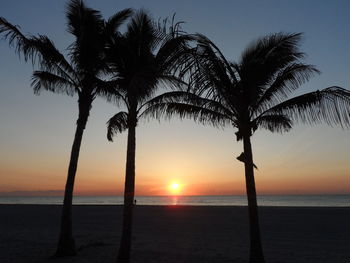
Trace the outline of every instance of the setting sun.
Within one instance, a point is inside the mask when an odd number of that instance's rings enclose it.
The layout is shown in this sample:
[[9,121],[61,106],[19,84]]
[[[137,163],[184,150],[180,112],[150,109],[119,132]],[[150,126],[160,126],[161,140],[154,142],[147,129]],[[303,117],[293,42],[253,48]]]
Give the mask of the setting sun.
[[173,194],[179,194],[181,190],[181,186],[180,184],[176,182],[172,182],[169,186],[169,189],[171,193],[171,194],[175,195]]

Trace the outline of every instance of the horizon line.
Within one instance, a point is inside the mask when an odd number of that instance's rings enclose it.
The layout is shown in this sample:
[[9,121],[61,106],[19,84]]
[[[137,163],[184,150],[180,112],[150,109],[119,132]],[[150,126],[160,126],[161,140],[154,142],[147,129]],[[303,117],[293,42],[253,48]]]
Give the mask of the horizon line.
[[[349,193],[276,193],[266,194],[268,193],[261,194],[257,194],[257,196],[312,196],[333,195],[350,195],[350,191]],[[246,197],[246,194],[198,194],[200,195],[195,194],[193,195],[135,195],[135,197],[194,197],[199,196],[197,197],[204,196],[242,196]],[[34,195],[36,194],[28,195],[30,194],[24,195],[17,195],[13,194],[18,192],[17,191],[13,191],[15,192],[6,192],[4,193],[0,192],[0,197],[60,197],[64,198],[64,195]],[[122,195],[104,195],[98,194],[94,195],[88,194],[75,194],[77,195],[73,195],[73,197],[125,197],[121,194]]]

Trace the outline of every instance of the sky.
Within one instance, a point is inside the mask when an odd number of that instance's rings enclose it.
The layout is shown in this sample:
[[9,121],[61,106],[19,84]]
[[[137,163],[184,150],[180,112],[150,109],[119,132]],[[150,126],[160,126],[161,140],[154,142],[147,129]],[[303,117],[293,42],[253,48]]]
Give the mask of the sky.
[[[177,21],[185,21],[182,28],[190,33],[202,33],[209,37],[229,60],[239,60],[241,53],[250,42],[264,35],[276,32],[304,32],[304,37],[300,49],[307,54],[305,62],[316,66],[322,73],[302,86],[295,95],[335,85],[350,89],[350,54],[349,50],[350,36],[350,2],[346,0],[327,1],[313,0],[281,1],[277,0],[255,1],[183,1],[152,0],[146,1],[107,0],[97,1],[85,1],[88,6],[101,11],[102,15],[107,18],[115,12],[127,7],[147,9],[155,19],[176,16]],[[77,116],[77,98],[44,92],[37,97],[30,86],[32,72],[35,68],[18,57],[3,39],[0,43],[0,195],[61,195],[65,184],[69,158]],[[175,117],[169,121],[145,120],[140,122],[137,129],[136,168],[136,195],[218,195],[245,194],[244,166],[235,159],[242,151],[242,142],[236,142],[233,128],[219,129],[194,123],[190,120],[180,120]],[[344,130],[339,127],[295,125],[292,131],[282,134],[274,134],[259,129],[252,138],[254,161],[259,169],[256,173],[257,194],[350,194],[350,130]],[[122,195],[125,174],[126,134],[118,135],[112,144],[106,140],[106,121],[119,111],[117,106],[96,98],[82,142],[75,187],[75,195]],[[64,53],[73,38],[66,32],[65,1],[27,0],[1,0],[0,16],[21,27],[22,32],[33,34],[45,34],[53,40],[58,49]],[[177,183],[179,187],[172,189],[172,183]]]

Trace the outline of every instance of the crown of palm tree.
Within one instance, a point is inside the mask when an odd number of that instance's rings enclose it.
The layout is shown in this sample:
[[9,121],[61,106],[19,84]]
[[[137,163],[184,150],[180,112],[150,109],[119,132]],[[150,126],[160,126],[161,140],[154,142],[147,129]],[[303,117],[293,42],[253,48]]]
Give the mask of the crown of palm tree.
[[251,44],[243,53],[238,63],[227,61],[218,48],[209,39],[202,35],[197,35],[198,45],[192,51],[195,68],[190,75],[190,91],[177,91],[164,94],[150,102],[153,106],[148,109],[146,113],[158,117],[164,115],[169,117],[173,114],[177,114],[181,117],[191,117],[198,121],[215,125],[232,125],[238,129],[237,139],[241,139],[242,133],[247,131],[251,135],[258,127],[274,131],[288,131],[292,126],[293,122],[318,123],[323,121],[330,125],[337,124],[344,126],[350,126],[350,91],[337,87],[331,87],[288,99],[289,95],[298,88],[314,74],[319,72],[314,66],[303,63],[304,54],[300,52],[298,47],[301,37],[300,33],[289,34],[283,33],[275,33],[259,39]]
[[19,55],[23,55],[25,61],[31,60],[33,64],[38,64],[40,70],[34,71],[32,78],[32,86],[37,95],[43,89],[56,93],[63,93],[70,95],[86,93],[91,95],[92,100],[97,96],[104,96],[109,98],[110,94],[109,87],[104,84],[98,77],[106,71],[104,48],[109,34],[116,31],[122,22],[126,20],[133,11],[129,8],[116,13],[106,21],[102,17],[99,11],[86,7],[82,0],[71,0],[67,6],[67,29],[75,38],[74,42],[69,46],[68,51],[69,62],[48,37],[43,35],[33,36],[26,36],[21,33],[18,27],[11,24],[4,18],[0,17],[0,31]]
[[147,106],[150,99],[156,96],[157,91],[160,87],[173,88],[183,84],[180,78],[174,74],[181,66],[180,60],[184,58],[180,55],[185,54],[186,44],[192,38],[186,34],[182,34],[178,24],[171,25],[170,30],[166,28],[166,20],[164,25],[155,23],[145,10],[140,10],[132,19],[128,25],[125,34],[116,34],[111,40],[106,52],[107,61],[111,71],[114,75],[113,80],[108,84],[115,87],[114,95],[118,100],[123,102],[128,112],[119,112],[108,121],[108,132],[107,136],[110,141],[114,135],[127,129],[128,123],[131,114],[135,115],[133,118],[137,120]]

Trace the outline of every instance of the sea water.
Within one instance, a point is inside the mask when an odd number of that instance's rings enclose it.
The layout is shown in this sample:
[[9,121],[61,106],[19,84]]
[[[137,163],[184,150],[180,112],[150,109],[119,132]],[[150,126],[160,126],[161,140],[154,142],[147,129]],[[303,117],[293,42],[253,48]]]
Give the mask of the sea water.
[[[309,207],[350,207],[350,195],[260,195],[258,198],[258,206],[286,206]],[[137,205],[182,205],[205,206],[247,206],[247,198],[243,195],[233,195],[229,196],[224,196],[136,196]],[[0,196],[0,204],[38,204],[61,205],[63,201],[63,196]],[[73,205],[119,205],[123,204],[123,196],[74,196],[73,201]]]

